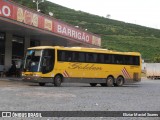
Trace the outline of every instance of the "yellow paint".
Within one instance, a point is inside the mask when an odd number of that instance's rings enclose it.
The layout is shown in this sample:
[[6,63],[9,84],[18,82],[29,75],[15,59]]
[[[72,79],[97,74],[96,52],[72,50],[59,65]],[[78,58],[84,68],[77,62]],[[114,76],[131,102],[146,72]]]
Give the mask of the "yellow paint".
[[[137,52],[121,52],[106,50],[107,49],[91,48],[74,47],[70,47],[50,46],[41,46],[37,47],[33,47],[28,49],[55,49],[56,53],[55,54],[55,63],[54,68],[51,72],[46,74],[42,74],[41,72],[33,72],[35,73],[29,72],[23,72],[23,74],[27,76],[31,75],[32,76],[36,74],[41,77],[52,77],[56,75],[56,74],[60,74],[64,76],[65,77],[85,78],[106,78],[110,75],[111,75],[115,78],[116,78],[121,75],[125,78],[128,79],[133,79],[133,75],[134,73],[138,73],[138,77],[140,80],[141,74],[141,56],[140,58],[140,65],[138,66],[130,65],[126,65],[108,64],[103,64],[91,63],[73,62],[65,62],[57,61],[57,50],[68,50],[73,51],[90,52],[101,53],[116,54],[125,55],[142,56]],[[127,75],[131,77],[130,78],[123,74],[122,70],[124,69],[125,68],[129,75]]]

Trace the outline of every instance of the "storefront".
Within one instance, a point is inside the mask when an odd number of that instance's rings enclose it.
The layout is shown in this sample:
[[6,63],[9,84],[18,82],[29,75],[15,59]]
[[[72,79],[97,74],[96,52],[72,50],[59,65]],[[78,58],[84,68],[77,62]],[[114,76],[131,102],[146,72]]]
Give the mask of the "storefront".
[[4,70],[3,69],[7,70],[11,65],[12,60],[21,60],[23,57],[27,48],[30,47],[43,45],[62,46],[73,46],[94,47],[100,47],[101,45],[101,39],[100,37],[96,35],[81,29],[75,27],[62,21],[56,19],[47,15],[43,14],[28,8],[20,5],[13,2],[4,0],[0,0],[0,71]]

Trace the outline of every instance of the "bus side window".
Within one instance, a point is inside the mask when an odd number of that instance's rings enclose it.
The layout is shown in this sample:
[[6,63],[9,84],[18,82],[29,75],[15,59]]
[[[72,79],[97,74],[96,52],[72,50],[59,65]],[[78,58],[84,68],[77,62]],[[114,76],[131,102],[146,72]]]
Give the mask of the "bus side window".
[[132,65],[132,57],[130,56],[124,56],[124,64],[128,65]]
[[79,54],[79,56],[78,61],[81,62],[85,62],[85,53],[81,52],[77,54]]
[[91,62],[92,64],[93,60],[93,54],[89,53],[86,53],[86,62],[90,63]]
[[138,56],[133,56],[133,65],[140,65],[140,61]]
[[65,51],[59,50],[58,53],[58,61],[65,61]]
[[98,54],[97,62],[98,61],[100,63],[104,63],[104,54]]
[[94,53],[96,54],[93,54],[93,61],[94,63],[98,63],[99,62],[98,59],[98,54]]
[[112,56],[108,54],[105,54],[104,58],[104,62],[108,64],[111,63],[111,58]]
[[79,53],[77,52],[73,52],[73,60],[74,62],[78,62],[79,60]]
[[123,63],[124,59],[123,61],[123,55],[114,55],[114,63],[117,64],[123,64],[124,62]]
[[72,52],[68,51],[65,51],[65,61],[71,62],[72,60]]

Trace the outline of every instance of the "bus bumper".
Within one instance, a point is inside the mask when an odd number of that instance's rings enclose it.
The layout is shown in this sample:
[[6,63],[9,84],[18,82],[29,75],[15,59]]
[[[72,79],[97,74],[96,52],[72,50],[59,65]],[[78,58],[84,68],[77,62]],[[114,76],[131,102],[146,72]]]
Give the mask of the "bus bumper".
[[25,76],[27,77],[22,77],[22,81],[27,82],[40,83],[53,83],[53,78],[44,78],[33,76]]

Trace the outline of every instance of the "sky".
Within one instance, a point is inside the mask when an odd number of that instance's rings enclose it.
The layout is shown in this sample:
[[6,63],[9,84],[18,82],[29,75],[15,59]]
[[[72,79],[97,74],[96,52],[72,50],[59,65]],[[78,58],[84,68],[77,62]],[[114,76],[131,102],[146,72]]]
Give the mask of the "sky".
[[131,23],[140,25],[153,28],[160,29],[160,0],[47,0],[49,1],[75,10],[78,10],[96,15],[102,16],[105,17],[108,15],[110,15],[110,19],[112,19],[122,21],[127,23]]

